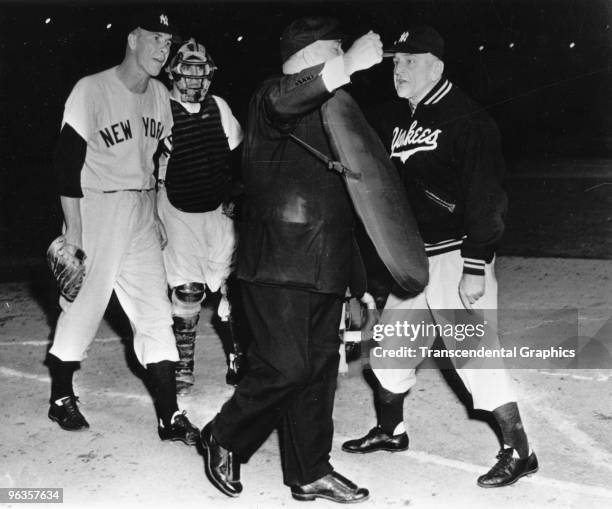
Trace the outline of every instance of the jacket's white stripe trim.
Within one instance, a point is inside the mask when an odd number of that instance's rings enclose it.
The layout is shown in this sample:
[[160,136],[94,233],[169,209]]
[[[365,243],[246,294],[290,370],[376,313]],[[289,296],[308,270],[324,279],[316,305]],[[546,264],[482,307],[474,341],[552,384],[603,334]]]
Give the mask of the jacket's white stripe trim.
[[452,89],[452,85],[450,82],[447,89],[432,102],[432,104],[435,104],[439,102],[444,96],[448,94],[448,92]]
[[445,80],[445,81],[435,94],[433,94],[424,104],[428,105],[432,103],[450,84],[448,80]]
[[450,239],[452,240],[443,241],[433,244],[425,244],[426,249],[427,248],[435,248],[444,247],[457,244],[460,244],[464,241],[461,239]]
[[483,263],[483,265],[466,263],[464,261],[464,267],[472,268],[474,269],[483,270],[485,266]]
[[467,263],[475,264],[480,265],[485,265],[485,261],[483,260],[468,258],[464,258],[464,262]]

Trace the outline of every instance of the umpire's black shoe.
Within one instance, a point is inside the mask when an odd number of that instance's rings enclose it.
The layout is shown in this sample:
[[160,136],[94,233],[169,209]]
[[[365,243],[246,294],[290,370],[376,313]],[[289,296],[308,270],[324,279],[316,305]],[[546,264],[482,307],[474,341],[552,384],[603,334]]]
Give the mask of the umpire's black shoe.
[[48,414],[48,417],[53,421],[57,422],[62,429],[70,431],[80,431],[89,428],[89,424],[81,413],[77,405],[78,397],[74,396],[67,396],[60,400],[61,404],[51,403]]
[[407,450],[409,446],[409,439],[406,432],[396,435],[390,435],[384,432],[381,427],[377,425],[368,432],[364,437],[347,441],[342,444],[342,450],[346,452],[363,454],[378,451],[386,451],[395,452]]
[[291,487],[292,498],[301,501],[312,501],[318,498],[326,499],[334,502],[343,503],[355,503],[365,501],[369,496],[369,491],[365,488],[359,487],[345,477],[334,471],[309,484]]
[[240,463],[234,453],[223,448],[216,440],[212,434],[210,422],[202,429],[200,441],[203,451],[205,472],[210,482],[218,489],[226,495],[232,497],[236,497],[241,493],[243,488],[240,479]]
[[185,410],[181,413],[176,413],[170,426],[158,426],[158,432],[162,441],[181,441],[188,445],[196,445],[199,438],[199,429],[193,425],[186,416]]
[[483,475],[478,478],[477,483],[480,487],[487,488],[501,487],[510,485],[515,483],[522,477],[536,472],[539,467],[537,457],[533,452],[525,458],[521,458],[513,457],[514,448],[500,449],[497,457],[498,461],[491,469],[488,473]]

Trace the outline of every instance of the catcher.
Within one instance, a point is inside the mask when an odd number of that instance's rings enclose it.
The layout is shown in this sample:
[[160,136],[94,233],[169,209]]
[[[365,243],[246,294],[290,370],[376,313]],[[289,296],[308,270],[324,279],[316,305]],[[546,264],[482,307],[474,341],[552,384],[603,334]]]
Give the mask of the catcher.
[[[234,225],[228,205],[232,183],[231,152],[241,143],[243,136],[241,127],[224,100],[208,92],[216,66],[204,46],[192,38],[182,45],[167,67],[167,71],[173,84],[170,103],[173,119],[172,137],[165,139],[165,150],[159,160],[158,195],[158,211],[168,236],[168,244],[164,251],[164,262],[172,297],[173,328],[180,357],[176,372],[178,394],[188,394],[194,382],[194,350],[201,305],[206,295],[206,287],[211,292],[222,291],[218,311],[222,339],[232,335],[231,309],[227,297],[227,279],[231,270],[236,240]],[[234,340],[233,345],[225,348],[229,355],[228,383],[237,372],[239,349]]]

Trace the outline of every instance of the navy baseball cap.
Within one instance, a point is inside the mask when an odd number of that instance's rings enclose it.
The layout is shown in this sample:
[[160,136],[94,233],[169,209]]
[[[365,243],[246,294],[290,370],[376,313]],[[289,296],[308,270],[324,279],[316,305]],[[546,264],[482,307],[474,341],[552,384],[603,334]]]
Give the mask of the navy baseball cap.
[[415,54],[430,53],[442,60],[444,56],[444,41],[441,35],[433,28],[429,26],[415,26],[409,28],[401,33],[391,47],[384,49],[383,56],[388,57],[392,56],[396,53],[406,53]]
[[171,34],[173,42],[180,43],[181,39],[178,34],[175,26],[167,12],[163,9],[154,7],[147,9],[145,8],[139,9],[131,19],[130,30],[137,28],[140,28],[152,32]]
[[280,49],[282,62],[284,62],[290,57],[298,51],[319,40],[342,40],[344,36],[338,27],[340,22],[335,18],[323,16],[313,16],[296,19],[288,25],[283,32],[280,41]]

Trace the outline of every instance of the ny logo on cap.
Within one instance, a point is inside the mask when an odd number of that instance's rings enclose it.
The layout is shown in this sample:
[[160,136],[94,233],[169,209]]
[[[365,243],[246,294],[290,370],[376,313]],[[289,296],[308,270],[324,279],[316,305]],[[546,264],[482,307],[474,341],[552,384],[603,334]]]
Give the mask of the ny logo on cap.
[[167,26],[169,25],[168,17],[164,14],[160,14],[159,19],[160,24]]
[[397,42],[400,43],[406,42],[406,41],[410,35],[410,31],[406,31],[402,33]]

